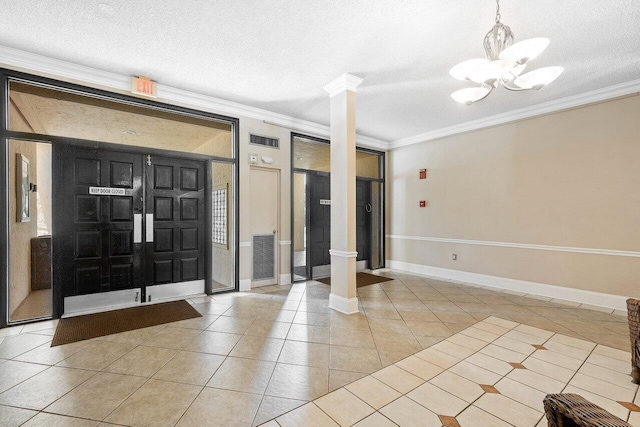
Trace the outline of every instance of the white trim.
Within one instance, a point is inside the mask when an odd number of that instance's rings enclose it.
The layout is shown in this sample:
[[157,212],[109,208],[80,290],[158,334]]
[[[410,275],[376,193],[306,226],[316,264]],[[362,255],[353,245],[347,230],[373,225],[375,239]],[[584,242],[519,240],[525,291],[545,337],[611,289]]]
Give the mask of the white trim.
[[391,239],[435,242],[487,246],[527,249],[577,253],[600,255],[640,258],[640,252],[634,251],[628,251],[604,249],[573,247],[555,246],[531,244],[487,241],[458,239],[399,235],[387,235],[386,237]]
[[291,274],[280,274],[278,284],[281,285],[290,285],[291,283]]
[[290,240],[288,241],[279,241],[279,245],[282,246],[290,245],[293,243]]
[[348,315],[358,313],[358,298],[356,297],[349,299],[343,297],[335,294],[331,293],[329,299],[329,308]]
[[342,251],[338,250],[330,249],[329,251],[329,255],[344,258],[357,258],[358,253],[357,251],[351,252]]
[[205,280],[195,280],[193,281],[189,281],[149,286],[146,287],[147,303],[150,296],[152,302],[159,300],[164,300],[168,298],[183,297],[199,294],[203,294],[205,290]]
[[248,242],[241,242],[239,243],[239,247],[251,247],[251,243],[250,241]]
[[348,73],[345,73],[323,87],[323,88],[329,95],[330,98],[340,93],[348,90],[356,93],[358,87],[363,81],[363,79]]
[[442,128],[390,142],[388,148],[390,150],[419,143],[433,140],[453,135],[472,131],[526,119],[599,102],[621,97],[640,93],[640,79],[631,81],[559,99],[554,100],[523,108],[479,119]]
[[[122,92],[130,93],[131,87],[131,77],[76,64],[0,45],[0,64],[7,67],[21,71],[44,74],[51,77],[66,80],[72,80],[83,84],[94,85]],[[158,84],[157,89],[159,102],[183,105],[197,110],[214,112],[235,117],[239,116],[256,119],[272,123],[278,126],[293,128],[303,133],[310,133],[316,135],[330,137],[330,127],[289,116],[209,96]],[[356,136],[357,144],[365,147],[386,150],[388,145],[386,141],[364,136]]]
[[[73,296],[64,298],[64,315],[69,316],[79,313],[83,313],[105,311],[121,308],[140,305],[141,288],[138,288],[92,294]],[[136,301],[136,294],[139,301]]]
[[387,260],[385,265],[389,268],[406,272],[481,285],[489,287],[558,299],[624,311],[626,312],[626,301],[627,297],[553,285],[508,278],[443,268],[392,260]]
[[251,290],[251,279],[240,279],[239,282],[239,291],[247,291]]

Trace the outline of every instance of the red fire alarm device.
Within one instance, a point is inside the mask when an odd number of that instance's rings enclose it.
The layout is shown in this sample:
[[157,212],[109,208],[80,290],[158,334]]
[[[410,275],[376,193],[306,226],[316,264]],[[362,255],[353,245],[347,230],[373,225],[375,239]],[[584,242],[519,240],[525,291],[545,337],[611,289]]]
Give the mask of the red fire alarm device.
[[420,201],[419,203],[421,208],[427,207],[426,206],[426,201]]
[[427,171],[427,169],[420,169],[419,172],[419,179],[426,179]]

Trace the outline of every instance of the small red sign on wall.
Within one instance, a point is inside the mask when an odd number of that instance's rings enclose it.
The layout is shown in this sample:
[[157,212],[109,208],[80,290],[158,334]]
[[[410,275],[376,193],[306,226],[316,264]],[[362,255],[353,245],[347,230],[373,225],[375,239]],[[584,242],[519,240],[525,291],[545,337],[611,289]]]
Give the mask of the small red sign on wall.
[[141,95],[154,98],[157,98],[157,84],[153,81],[148,78],[144,77],[132,77],[131,86],[131,92],[134,94]]
[[420,169],[419,172],[419,179],[426,179],[427,171],[426,169]]
[[426,201],[420,201],[419,203],[421,208],[427,207],[426,206]]

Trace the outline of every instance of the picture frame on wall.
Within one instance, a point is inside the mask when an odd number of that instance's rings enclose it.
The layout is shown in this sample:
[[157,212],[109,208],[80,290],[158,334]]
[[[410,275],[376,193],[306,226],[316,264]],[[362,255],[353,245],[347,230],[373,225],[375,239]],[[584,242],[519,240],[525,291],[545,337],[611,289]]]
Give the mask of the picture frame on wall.
[[17,152],[16,157],[16,221],[22,223],[30,221],[30,163],[28,158]]

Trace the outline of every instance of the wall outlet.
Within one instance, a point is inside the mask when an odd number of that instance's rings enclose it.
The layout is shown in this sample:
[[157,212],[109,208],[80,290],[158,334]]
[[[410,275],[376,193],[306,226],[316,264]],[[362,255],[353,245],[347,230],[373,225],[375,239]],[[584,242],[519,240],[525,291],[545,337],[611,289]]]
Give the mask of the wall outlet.
[[457,260],[457,254],[453,253],[455,254],[452,254],[452,260],[455,260],[453,261]]

